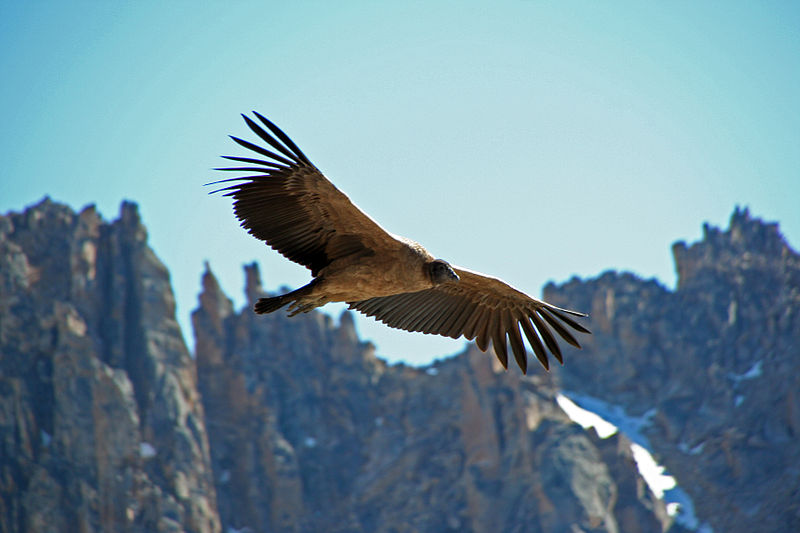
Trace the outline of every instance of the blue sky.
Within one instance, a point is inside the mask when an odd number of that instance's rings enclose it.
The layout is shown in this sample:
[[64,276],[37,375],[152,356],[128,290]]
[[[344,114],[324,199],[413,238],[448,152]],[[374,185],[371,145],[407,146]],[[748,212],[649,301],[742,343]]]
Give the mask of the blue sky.
[[[77,209],[94,202],[107,219],[115,218],[123,198],[138,202],[153,248],[171,270],[180,320],[190,338],[188,315],[195,305],[205,259],[237,306],[243,305],[243,264],[258,260],[267,289],[306,284],[308,271],[287,261],[239,229],[227,199],[206,194],[221,154],[242,154],[226,135],[249,136],[238,113],[258,110],[281,126],[338,187],[388,230],[418,240],[436,256],[499,277],[536,296],[546,282],[594,276],[608,269],[627,270],[674,286],[671,242],[699,239],[703,221],[725,226],[735,205],[747,205],[755,215],[777,221],[794,247],[800,240],[800,6],[795,2],[525,2],[314,2],[282,3],[142,2],[3,2],[0,6],[0,108],[5,126],[0,131],[0,212],[22,209],[46,194]],[[464,342],[391,330],[366,318],[357,327],[388,359],[421,362],[460,351]]]

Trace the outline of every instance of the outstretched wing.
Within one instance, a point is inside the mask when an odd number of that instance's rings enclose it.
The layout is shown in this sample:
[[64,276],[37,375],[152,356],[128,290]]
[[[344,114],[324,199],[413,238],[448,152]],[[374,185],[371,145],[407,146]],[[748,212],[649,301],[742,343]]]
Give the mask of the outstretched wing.
[[213,192],[225,192],[225,196],[232,196],[235,215],[247,231],[289,259],[309,268],[314,276],[323,268],[335,260],[347,256],[359,257],[372,255],[382,247],[396,244],[395,240],[373,220],[359,209],[321,173],[283,131],[257,112],[252,112],[266,129],[246,116],[242,115],[250,129],[274,151],[235,137],[230,137],[237,143],[264,158],[226,156],[222,157],[247,165],[215,169],[247,173],[245,176],[218,181],[213,183],[236,182]]
[[569,329],[584,333],[591,333],[568,315],[584,318],[585,314],[560,308],[522,293],[499,279],[461,268],[453,268],[461,280],[442,284],[434,288],[416,292],[375,298],[349,303],[350,308],[371,316],[391,327],[457,338],[462,335],[470,340],[474,339],[481,350],[486,351],[490,339],[498,358],[506,369],[508,364],[507,339],[510,344],[515,358],[523,373],[527,373],[527,355],[520,331],[520,327],[533,351],[545,369],[549,369],[548,350],[563,364],[563,358],[553,331],[570,344],[581,348]]

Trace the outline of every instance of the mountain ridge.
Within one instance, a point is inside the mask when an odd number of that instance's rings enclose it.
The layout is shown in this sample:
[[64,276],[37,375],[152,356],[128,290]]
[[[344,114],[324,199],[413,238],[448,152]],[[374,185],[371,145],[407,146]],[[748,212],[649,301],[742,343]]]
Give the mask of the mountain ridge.
[[[594,332],[583,352],[571,351],[565,367],[527,377],[500,370],[491,357],[470,346],[461,354],[421,368],[386,364],[356,334],[351,315],[343,314],[337,325],[325,314],[256,317],[246,308],[237,312],[207,266],[197,309],[192,313],[196,357],[190,357],[177,324],[168,271],[146,244],[147,234],[133,203],[123,203],[118,220],[105,223],[91,206],[77,213],[48,199],[22,212],[0,215],[0,531],[432,531],[683,531],[637,473],[626,436],[603,440],[571,423],[554,401],[560,388],[619,406],[634,416],[655,408],[652,423],[642,429],[655,451],[694,500],[699,519],[719,531],[751,531],[754,523],[789,532],[799,522],[796,453],[789,444],[798,431],[797,356],[800,262],[776,228],[735,209],[728,231],[706,226],[701,242],[672,246],[680,278],[675,291],[628,274],[611,273],[546,287],[544,296],[555,303],[590,310]],[[249,303],[264,294],[256,266],[245,267],[245,290]]]
[[783,238],[776,225],[751,217],[747,209],[736,208],[726,231],[704,224],[703,239],[690,245],[678,241],[672,248],[679,277],[675,291],[625,274],[607,273],[586,282],[571,281],[559,287],[551,285],[545,288],[545,297],[590,309],[594,334],[573,364],[556,369],[562,387],[623,408],[636,417],[653,408],[653,423],[643,429],[660,461],[668,466],[692,497],[700,515],[715,515],[714,527],[724,531],[795,528],[800,527],[800,471],[790,465],[799,464],[798,449],[790,445],[800,432],[800,403],[796,392],[800,387],[800,257]]

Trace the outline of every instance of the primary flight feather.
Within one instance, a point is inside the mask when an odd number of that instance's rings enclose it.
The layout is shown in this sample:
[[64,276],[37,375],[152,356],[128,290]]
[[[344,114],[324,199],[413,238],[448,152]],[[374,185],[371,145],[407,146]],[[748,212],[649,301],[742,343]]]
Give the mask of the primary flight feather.
[[508,342],[514,357],[523,373],[527,373],[527,358],[523,335],[544,368],[549,369],[548,351],[563,365],[563,357],[554,332],[572,346],[581,347],[569,329],[583,333],[590,332],[571,317],[586,317],[583,313],[561,308],[527,295],[496,278],[455,266],[433,256],[418,243],[389,233],[357,207],[322,174],[286,134],[259,113],[252,112],[260,124],[243,114],[246,124],[269,148],[235,137],[230,138],[260,157],[222,156],[243,165],[216,169],[246,174],[216,183],[232,183],[216,191],[232,197],[235,215],[247,231],[289,259],[310,269],[313,279],[309,284],[283,295],[260,299],[255,305],[255,313],[270,313],[288,304],[290,316],[333,302],[346,302],[349,307],[398,329],[475,340],[480,350],[487,351],[490,341],[500,362],[508,368]]

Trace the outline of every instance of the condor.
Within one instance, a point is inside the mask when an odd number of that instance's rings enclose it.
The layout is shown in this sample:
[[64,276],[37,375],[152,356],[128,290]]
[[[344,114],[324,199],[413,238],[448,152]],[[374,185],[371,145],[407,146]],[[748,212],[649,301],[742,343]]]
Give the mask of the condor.
[[255,305],[255,313],[271,313],[287,305],[291,317],[331,302],[346,302],[350,307],[391,327],[413,332],[474,339],[481,350],[486,351],[491,340],[496,356],[506,369],[508,364],[507,341],[522,372],[527,373],[527,355],[521,332],[544,368],[549,369],[548,350],[563,365],[563,356],[553,331],[571,345],[581,348],[570,329],[583,333],[591,333],[570,316],[585,317],[583,313],[561,308],[525,294],[499,279],[453,265],[432,255],[420,244],[388,232],[358,208],[319,171],[287,135],[265,117],[253,112],[260,124],[243,114],[248,126],[269,148],[232,136],[233,141],[263,158],[228,156],[222,157],[246,165],[216,169],[248,174],[214,183],[234,182],[215,191],[232,197],[235,215],[247,231],[289,259],[310,269],[313,279],[307,285],[283,295],[260,299]]

